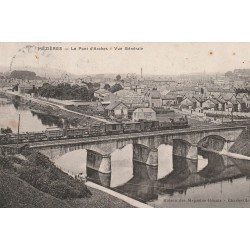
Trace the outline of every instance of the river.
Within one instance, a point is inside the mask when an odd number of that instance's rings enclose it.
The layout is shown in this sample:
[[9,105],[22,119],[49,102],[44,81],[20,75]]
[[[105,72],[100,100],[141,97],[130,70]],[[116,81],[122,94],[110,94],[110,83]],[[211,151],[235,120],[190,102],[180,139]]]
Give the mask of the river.
[[0,128],[6,128],[7,126],[11,128],[14,133],[17,133],[18,125],[18,117],[20,113],[20,132],[27,132],[44,131],[46,128],[51,127],[62,127],[62,121],[58,118],[56,117],[38,113],[30,110],[27,106],[23,105],[15,104],[0,104]]
[[[158,148],[159,154],[158,160],[159,164],[158,168],[152,168],[132,161],[132,145],[128,145],[122,149],[114,151],[111,156],[112,174],[106,175],[90,172],[89,178],[93,181],[103,185],[130,197],[155,207],[250,207],[250,166],[249,161],[236,159],[224,156],[214,153],[200,152],[198,162],[176,157],[172,157],[172,146],[168,145],[162,145]],[[17,132],[18,115],[21,115],[20,131],[42,131],[49,127],[62,126],[62,121],[55,117],[33,112],[28,107],[11,104],[0,104],[0,128],[9,126],[14,132]],[[80,150],[71,152],[63,156],[56,161],[56,165],[64,171],[72,173],[73,175],[81,173],[86,174],[86,158],[87,154],[86,150]]]

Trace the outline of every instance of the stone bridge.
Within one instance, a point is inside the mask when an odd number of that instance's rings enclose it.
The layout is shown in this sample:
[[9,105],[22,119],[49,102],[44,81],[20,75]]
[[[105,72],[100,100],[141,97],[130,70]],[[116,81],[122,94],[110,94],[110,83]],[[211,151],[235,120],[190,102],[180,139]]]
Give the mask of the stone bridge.
[[129,144],[133,144],[133,160],[147,165],[153,167],[158,167],[158,147],[163,144],[169,145],[173,145],[173,155],[183,157],[188,159],[197,160],[198,158],[198,148],[203,147],[217,151],[228,150],[246,127],[247,126],[230,126],[226,127],[219,126],[215,127],[209,127],[193,129],[184,129],[164,131],[159,131],[139,133],[113,135],[107,136],[82,138],[76,139],[69,139],[29,143],[29,147],[37,150],[47,156],[54,161],[63,155],[69,152],[83,149],[87,150],[87,167],[103,173],[111,174],[111,153],[117,149],[121,149]]

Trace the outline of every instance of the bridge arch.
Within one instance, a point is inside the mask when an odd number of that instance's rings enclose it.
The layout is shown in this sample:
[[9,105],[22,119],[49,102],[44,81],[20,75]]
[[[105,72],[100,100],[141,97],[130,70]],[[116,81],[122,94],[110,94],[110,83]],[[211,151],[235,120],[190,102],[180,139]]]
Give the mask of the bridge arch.
[[[90,150],[97,153],[97,154],[106,155],[111,154],[116,148],[117,150],[117,144],[112,142],[107,142],[105,143],[94,143],[84,144],[86,143],[78,144],[70,144],[47,146],[42,146],[37,148],[38,151],[47,156],[51,159],[49,160],[55,161],[61,157],[62,156],[70,152],[78,150]],[[36,147],[30,147],[33,148],[36,150]]]
[[55,159],[54,161],[57,167],[66,172],[70,173],[74,175],[81,173],[86,174],[87,150],[85,149],[81,149],[77,150],[71,151]]
[[223,136],[219,135],[208,135],[200,140],[197,145],[200,148],[205,148],[209,150],[219,151],[217,152],[219,152],[223,150],[224,146],[227,141]]

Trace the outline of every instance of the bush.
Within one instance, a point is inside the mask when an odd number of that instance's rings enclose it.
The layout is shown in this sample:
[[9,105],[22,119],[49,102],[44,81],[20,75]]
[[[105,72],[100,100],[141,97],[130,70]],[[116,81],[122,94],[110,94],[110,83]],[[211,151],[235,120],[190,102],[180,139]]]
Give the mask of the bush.
[[0,168],[3,169],[12,169],[12,165],[8,158],[3,156],[0,156]]
[[61,199],[65,199],[80,198],[88,197],[92,194],[82,182],[76,180],[72,177],[63,172],[54,165],[49,159],[49,158],[38,152],[34,151],[27,151],[23,153],[29,161],[30,166],[20,171],[20,175],[19,177],[41,191],[45,192],[53,196]]

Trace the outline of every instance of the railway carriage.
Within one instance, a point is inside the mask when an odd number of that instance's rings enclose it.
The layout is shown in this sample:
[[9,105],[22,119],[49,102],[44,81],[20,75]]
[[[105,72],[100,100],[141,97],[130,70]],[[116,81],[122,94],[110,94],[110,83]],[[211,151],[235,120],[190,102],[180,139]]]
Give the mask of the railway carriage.
[[24,142],[28,141],[27,134],[25,133],[20,133],[18,137],[18,134],[10,134],[10,136],[8,138],[8,143],[14,143],[12,144],[19,142]]
[[53,139],[58,139],[64,137],[64,131],[63,129],[53,128],[48,128],[47,130],[46,128],[45,134],[48,140]]
[[81,138],[86,137],[107,135],[127,133],[141,132],[162,130],[175,129],[179,129],[189,127],[187,116],[176,121],[174,119],[170,119],[170,121],[158,122],[160,121],[152,121],[142,120],[139,122],[112,123],[106,124],[103,123],[90,125],[78,128],[58,129],[60,128],[49,128],[44,132],[34,132],[20,133],[19,136],[16,134],[0,134],[0,143],[3,144],[14,143],[21,142],[34,141],[51,140],[63,138]]
[[88,131],[88,135],[91,136],[99,136],[104,135],[106,134],[105,125],[101,124],[95,124],[91,126],[90,126]]
[[66,137],[70,138],[74,138],[85,137],[89,135],[89,131],[87,127],[83,127],[85,128],[74,128],[66,129],[65,134]]
[[177,122],[173,120],[172,125],[174,129],[177,129],[189,127],[188,121],[187,118],[179,118],[179,120]]
[[141,123],[141,131],[152,131],[159,130],[159,121],[152,121],[142,120]]
[[105,125],[106,133],[107,134],[118,134],[123,133],[123,124],[121,123],[109,123],[111,124],[107,124]]
[[172,122],[168,121],[163,121],[165,122],[160,122],[159,125],[159,130],[169,130],[173,128],[172,126]]
[[39,141],[47,139],[47,137],[45,133],[46,132],[27,132],[26,134],[28,141]]
[[127,123],[123,123],[123,132],[126,133],[140,132],[141,130],[141,123],[139,122],[125,122]]

